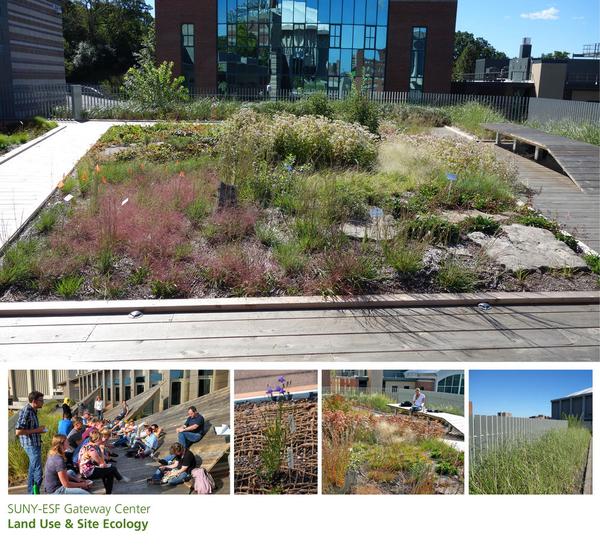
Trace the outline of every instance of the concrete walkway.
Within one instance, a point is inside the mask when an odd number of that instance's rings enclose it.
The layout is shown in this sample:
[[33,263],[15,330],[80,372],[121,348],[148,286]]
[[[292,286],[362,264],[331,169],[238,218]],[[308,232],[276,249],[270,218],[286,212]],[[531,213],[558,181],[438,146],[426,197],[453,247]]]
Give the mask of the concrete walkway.
[[[426,412],[416,412],[414,416],[423,416],[440,420],[447,426],[449,426],[459,432],[464,436],[466,429],[466,421],[464,416],[454,415],[454,414],[425,411]],[[389,404],[387,405],[396,412],[406,414],[410,414],[410,407],[402,406],[398,404]]]
[[0,165],[0,248],[11,239],[23,224],[27,222],[46,200],[63,178],[70,173],[76,164],[96,142],[116,122],[110,121],[91,121],[83,123],[71,122],[65,124],[65,129],[29,148]]

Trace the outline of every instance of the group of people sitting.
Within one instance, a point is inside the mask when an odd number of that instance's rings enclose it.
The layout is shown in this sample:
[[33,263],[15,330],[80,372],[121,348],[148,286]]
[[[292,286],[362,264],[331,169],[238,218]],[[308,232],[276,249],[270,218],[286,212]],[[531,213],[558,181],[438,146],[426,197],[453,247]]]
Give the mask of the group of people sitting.
[[[189,408],[185,423],[177,429],[179,441],[170,446],[169,455],[163,459],[159,459],[158,447],[165,431],[156,424],[138,423],[126,419],[129,412],[128,404],[124,402],[120,413],[112,422],[92,415],[86,410],[79,416],[74,416],[70,408],[63,406],[63,418],[59,421],[57,433],[53,436],[43,472],[43,489],[48,494],[87,494],[94,480],[102,480],[106,494],[111,494],[115,481],[127,483],[131,480],[118,471],[116,461],[118,448],[125,448],[127,457],[144,458],[151,457],[159,462],[157,469],[147,481],[152,484],[166,483],[176,485],[187,481],[196,465],[196,458],[189,448],[191,444],[201,439],[204,434],[204,419],[193,406]],[[42,483],[41,462],[36,460],[37,455],[30,452],[31,444],[41,444],[41,436],[46,430],[37,423],[37,409],[43,405],[43,400],[36,391],[33,399],[23,410],[17,423],[16,433],[30,460],[28,487],[30,493],[35,493]]]

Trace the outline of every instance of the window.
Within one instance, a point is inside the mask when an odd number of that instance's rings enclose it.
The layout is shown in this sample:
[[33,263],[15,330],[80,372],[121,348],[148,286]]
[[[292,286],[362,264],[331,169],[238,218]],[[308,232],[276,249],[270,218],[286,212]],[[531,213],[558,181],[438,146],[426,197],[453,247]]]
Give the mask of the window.
[[375,42],[376,28],[373,26],[366,26],[365,29],[365,48],[368,49],[375,49]]
[[397,393],[398,391],[398,386],[396,385],[392,385],[392,390],[391,388],[392,393]]
[[186,23],[181,25],[181,57],[182,73],[185,79],[188,88],[192,89],[194,84],[195,45],[194,24]]
[[330,26],[330,48],[340,48],[341,44],[341,25],[334,24]]
[[438,392],[458,394],[464,394],[464,379],[462,374],[454,374],[439,380],[437,388]]
[[427,28],[423,27],[414,27],[413,30],[411,56],[411,67],[409,87],[410,91],[415,91],[422,92],[424,84],[424,74],[425,64],[426,46]]

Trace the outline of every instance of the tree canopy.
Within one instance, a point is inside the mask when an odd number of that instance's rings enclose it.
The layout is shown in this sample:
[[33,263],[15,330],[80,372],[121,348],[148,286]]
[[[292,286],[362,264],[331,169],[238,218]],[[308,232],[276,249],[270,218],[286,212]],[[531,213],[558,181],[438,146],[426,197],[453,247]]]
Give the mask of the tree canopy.
[[95,82],[109,81],[113,83],[119,83],[123,76],[135,63],[135,55],[143,46],[145,38],[153,27],[153,20],[149,7],[144,0],[65,0],[63,7],[63,26],[65,46],[65,64],[67,80],[71,82]]
[[455,32],[454,55],[454,68],[453,72],[454,78],[460,78],[461,75],[475,73],[475,61],[480,58],[499,59],[506,59],[507,55],[503,52],[496,50],[487,40],[482,37],[475,37],[472,33],[460,31]]
[[570,52],[564,51],[555,51],[551,53],[545,53],[541,55],[541,59],[544,60],[562,60],[569,59],[570,57]]

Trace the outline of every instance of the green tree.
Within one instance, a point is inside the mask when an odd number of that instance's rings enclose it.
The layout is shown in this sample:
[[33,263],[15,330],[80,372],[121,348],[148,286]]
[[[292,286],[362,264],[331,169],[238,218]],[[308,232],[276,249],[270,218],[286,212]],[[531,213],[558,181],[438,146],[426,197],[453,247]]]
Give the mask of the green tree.
[[153,61],[145,58],[138,66],[130,68],[124,78],[123,88],[128,98],[144,108],[166,110],[172,102],[189,100],[188,90],[184,86],[184,76],[173,77],[173,62],[164,62],[157,67]]
[[460,77],[464,74],[475,73],[475,61],[480,58],[497,59],[507,59],[507,55],[503,52],[496,50],[488,41],[481,37],[476,37],[471,33],[458,30],[455,34],[454,53],[454,66],[453,75],[455,79]]
[[570,58],[570,52],[564,51],[555,51],[551,53],[545,53],[541,55],[541,59],[544,60],[565,60]]
[[120,81],[123,75],[135,62],[135,54],[139,52],[153,22],[149,7],[144,0],[65,0],[63,4],[63,28],[65,47],[65,64],[67,80],[71,82],[94,82],[109,81],[116,83]]

